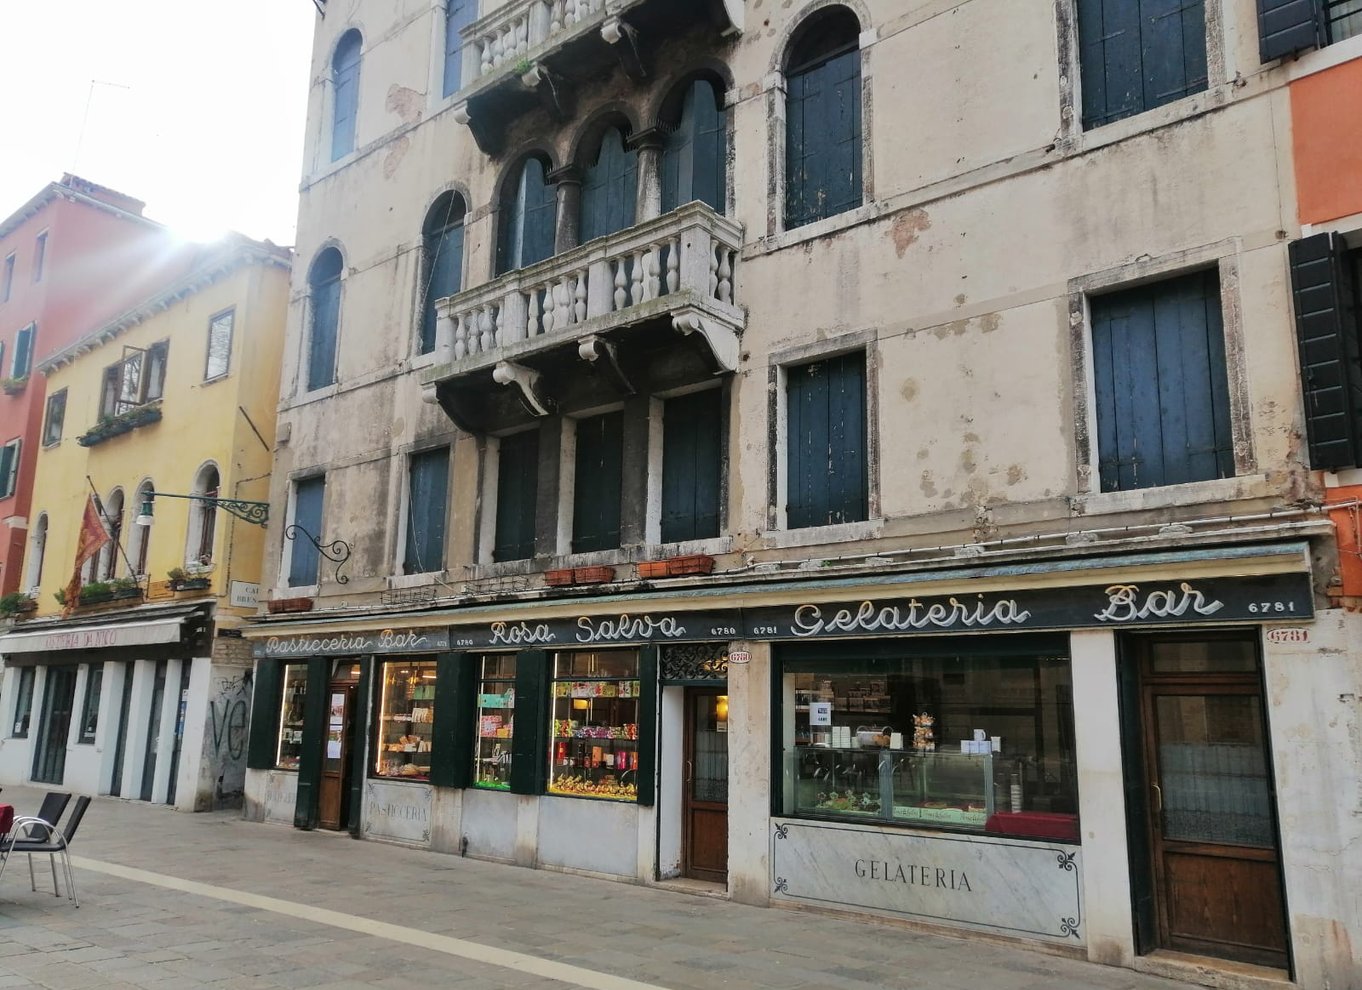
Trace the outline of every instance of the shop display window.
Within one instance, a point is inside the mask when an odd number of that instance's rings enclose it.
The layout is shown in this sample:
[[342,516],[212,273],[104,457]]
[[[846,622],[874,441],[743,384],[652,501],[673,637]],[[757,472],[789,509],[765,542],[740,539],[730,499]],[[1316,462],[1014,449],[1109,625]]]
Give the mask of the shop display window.
[[784,812],[790,814],[1078,842],[1077,793],[1070,662],[1067,656],[963,654],[904,657],[882,655],[859,660],[788,659],[783,665]]
[[514,725],[516,658],[514,654],[485,656],[480,659],[477,704],[477,742],[475,750],[474,782],[477,787],[509,791],[512,762],[512,744]]
[[303,739],[305,703],[308,675],[307,664],[286,664],[284,668],[281,713],[275,765],[278,769],[295,770],[299,768]]
[[553,794],[631,801],[637,800],[639,698],[641,693],[638,652],[633,651],[569,652],[555,654],[552,685],[550,769],[548,791]]
[[382,664],[375,764],[373,772],[376,776],[424,781],[429,780],[437,663],[431,661],[389,661]]

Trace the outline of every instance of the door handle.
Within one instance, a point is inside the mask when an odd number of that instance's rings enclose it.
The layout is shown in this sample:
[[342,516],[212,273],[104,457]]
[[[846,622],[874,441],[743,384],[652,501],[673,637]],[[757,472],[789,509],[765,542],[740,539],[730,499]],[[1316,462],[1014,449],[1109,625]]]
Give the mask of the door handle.
[[1156,799],[1156,805],[1154,809],[1156,815],[1161,815],[1163,810],[1163,800],[1161,788],[1158,783],[1151,783],[1151,787]]
[[693,783],[693,764],[691,760],[686,760],[686,783]]

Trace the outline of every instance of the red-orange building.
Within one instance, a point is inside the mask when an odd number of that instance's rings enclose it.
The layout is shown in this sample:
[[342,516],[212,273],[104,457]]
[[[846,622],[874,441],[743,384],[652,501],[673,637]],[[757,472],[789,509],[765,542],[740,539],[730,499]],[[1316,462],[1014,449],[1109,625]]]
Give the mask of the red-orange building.
[[188,266],[194,255],[193,246],[176,239],[161,225],[142,216],[144,202],[69,174],[49,184],[0,223],[0,594],[28,588],[37,581],[25,582],[24,565],[33,475],[46,414],[44,379],[32,372],[42,357],[69,345],[93,327],[110,321]]

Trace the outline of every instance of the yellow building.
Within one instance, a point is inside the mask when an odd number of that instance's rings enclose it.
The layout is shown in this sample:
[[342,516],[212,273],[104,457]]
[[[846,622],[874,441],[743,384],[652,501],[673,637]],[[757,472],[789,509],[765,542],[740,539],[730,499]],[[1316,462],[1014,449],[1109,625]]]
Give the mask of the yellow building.
[[[250,653],[236,629],[253,610],[266,537],[262,518],[251,519],[268,497],[291,252],[234,235],[205,247],[189,273],[107,326],[93,328],[68,348],[41,357],[37,369],[47,377],[47,396],[23,587],[30,590],[29,616],[0,638],[5,667],[0,714],[0,783],[33,780],[91,793],[116,794],[200,810],[238,801],[243,787]],[[111,541],[82,567],[79,601],[66,603],[84,511],[93,493]]]

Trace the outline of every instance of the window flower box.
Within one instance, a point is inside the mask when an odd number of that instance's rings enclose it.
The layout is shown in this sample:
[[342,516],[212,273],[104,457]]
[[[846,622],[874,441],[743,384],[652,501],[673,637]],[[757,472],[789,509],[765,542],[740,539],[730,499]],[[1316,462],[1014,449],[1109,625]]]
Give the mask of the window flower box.
[[574,568],[572,572],[574,584],[585,584],[608,583],[614,579],[615,571],[613,567],[605,566],[593,566],[589,567]]
[[668,558],[661,560],[638,563],[638,571],[640,579],[654,579],[692,575],[707,575],[713,572],[715,560],[711,555],[695,554]]
[[266,602],[268,613],[273,614],[280,614],[312,611],[314,600],[310,597],[297,597],[284,599],[272,599]]
[[29,375],[22,375],[24,376],[0,378],[0,390],[10,396],[16,396],[22,393],[25,389],[29,380]]
[[173,582],[172,583],[173,590],[180,591],[185,591],[204,590],[210,588],[211,580],[207,577],[187,577]]
[[0,618],[21,618],[33,613],[37,607],[37,601],[21,592],[13,592],[0,597]]
[[143,426],[158,422],[162,419],[162,412],[159,405],[143,405],[113,417],[103,417],[89,430],[77,438],[77,443],[84,447],[90,447]]
[[641,562],[637,564],[639,579],[659,579],[668,577],[668,560],[662,560]]
[[553,587],[566,586],[574,584],[573,569],[567,569],[547,570],[544,575],[546,584]]

